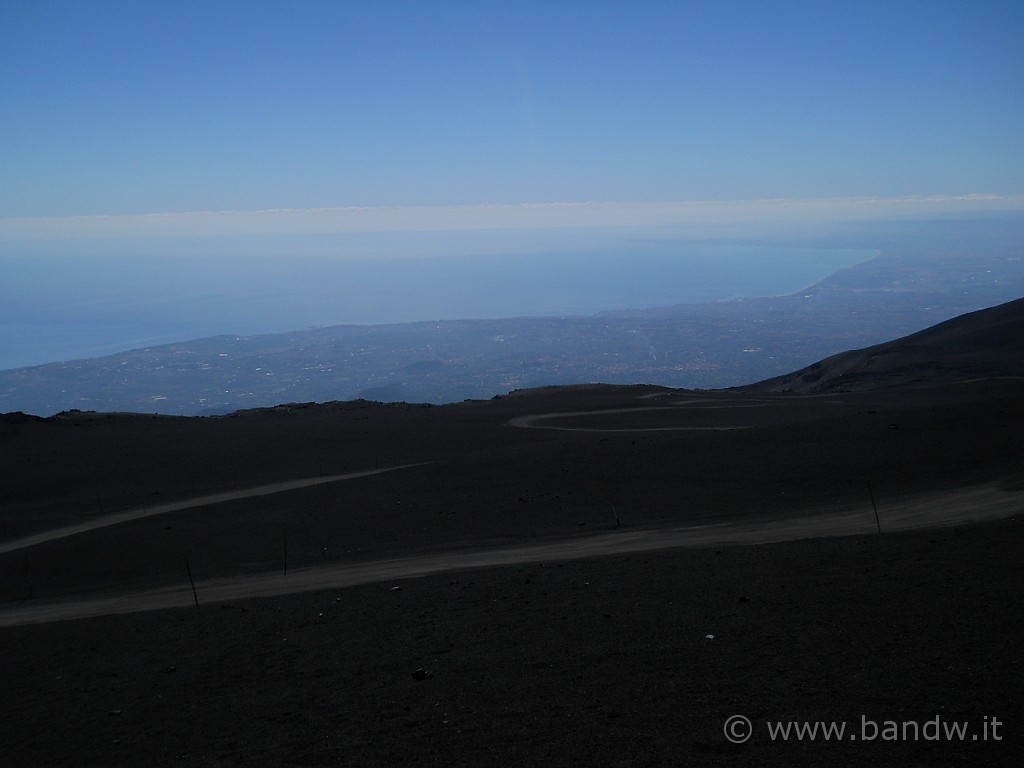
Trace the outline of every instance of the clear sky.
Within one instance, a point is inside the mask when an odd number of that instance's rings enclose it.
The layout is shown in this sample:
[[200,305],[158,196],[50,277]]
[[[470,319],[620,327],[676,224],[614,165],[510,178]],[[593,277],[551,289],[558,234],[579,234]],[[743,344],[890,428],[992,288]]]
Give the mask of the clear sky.
[[990,195],[1019,199],[1024,190],[1024,5],[1020,0],[807,2],[710,0],[615,2],[557,0],[358,2],[4,0],[0,5],[0,219],[282,209],[406,206],[479,211],[479,205],[598,203]]

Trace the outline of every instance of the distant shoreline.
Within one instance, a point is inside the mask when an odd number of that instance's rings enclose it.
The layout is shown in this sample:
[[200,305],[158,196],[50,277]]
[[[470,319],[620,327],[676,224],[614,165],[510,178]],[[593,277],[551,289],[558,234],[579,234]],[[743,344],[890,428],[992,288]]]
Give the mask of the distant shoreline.
[[223,335],[263,335],[339,325],[387,325],[436,320],[484,320],[517,317],[591,316],[606,312],[790,294],[815,284],[838,270],[876,257],[878,249],[764,246],[723,242],[696,244],[683,241],[640,245],[614,253],[563,252],[501,256],[366,260],[208,258],[184,255],[148,265],[128,256],[100,256],[86,260],[58,256],[23,258],[0,255],[0,269],[8,278],[9,299],[0,311],[0,371],[103,356],[149,347]]

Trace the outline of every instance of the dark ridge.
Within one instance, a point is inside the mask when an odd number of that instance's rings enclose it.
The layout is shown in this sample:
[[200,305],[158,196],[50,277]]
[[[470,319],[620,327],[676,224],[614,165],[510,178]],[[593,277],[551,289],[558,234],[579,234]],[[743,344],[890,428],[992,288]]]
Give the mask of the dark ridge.
[[965,314],[896,340],[831,356],[792,373],[766,380],[744,388],[756,391],[790,391],[804,393],[816,393],[846,390],[852,391],[1008,377],[1024,377],[1024,297],[990,308]]

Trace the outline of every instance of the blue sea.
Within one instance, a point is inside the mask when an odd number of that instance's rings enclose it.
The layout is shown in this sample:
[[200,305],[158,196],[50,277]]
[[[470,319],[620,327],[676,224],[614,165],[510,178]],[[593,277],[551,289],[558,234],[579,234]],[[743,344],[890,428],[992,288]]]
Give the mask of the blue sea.
[[0,256],[0,369],[104,355],[136,348],[221,334],[253,335],[340,324],[376,324],[431,320],[591,314],[595,312],[786,294],[803,289],[839,269],[873,258],[875,250],[799,248],[718,242],[702,243],[668,241],[621,243],[574,250],[569,242],[556,243],[560,250],[545,250],[534,242],[526,252],[441,255],[342,254],[307,248],[291,253],[280,243],[273,252],[237,243],[218,249],[216,242],[184,248],[179,241],[162,245],[122,243],[113,249],[102,243],[4,248]]

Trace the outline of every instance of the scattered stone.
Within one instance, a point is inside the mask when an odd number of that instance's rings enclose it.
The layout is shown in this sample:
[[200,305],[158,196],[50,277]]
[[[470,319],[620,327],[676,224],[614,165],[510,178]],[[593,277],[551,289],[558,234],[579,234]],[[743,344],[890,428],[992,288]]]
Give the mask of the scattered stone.
[[705,637],[706,640],[713,640],[715,639],[715,635],[713,634],[709,634],[705,635]]
[[394,586],[390,588],[390,591],[394,592],[395,591],[401,591],[403,587],[399,586]]
[[419,668],[412,673],[413,679],[420,681],[432,678],[433,677],[433,673],[423,669],[424,668]]

